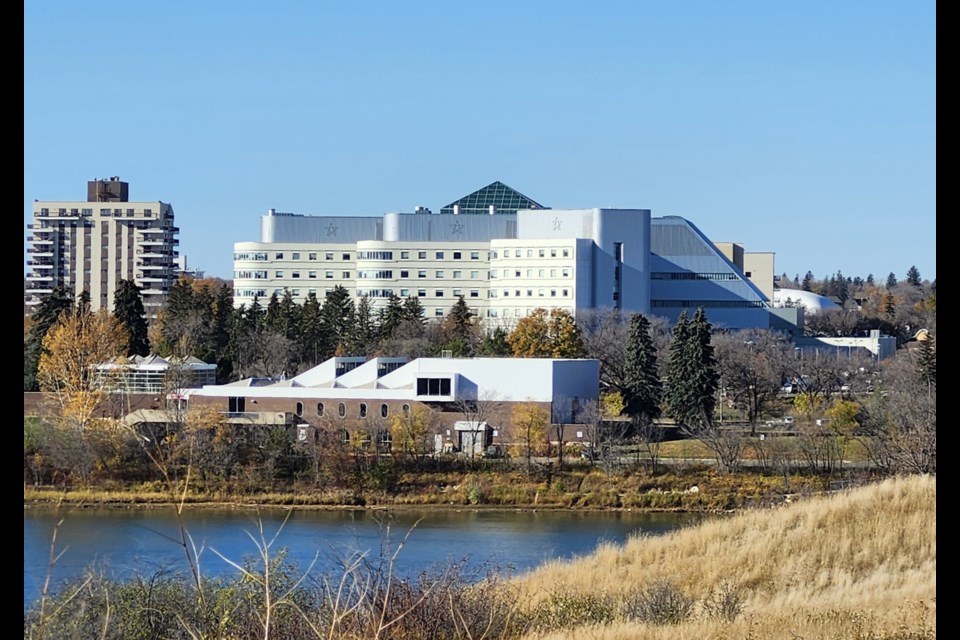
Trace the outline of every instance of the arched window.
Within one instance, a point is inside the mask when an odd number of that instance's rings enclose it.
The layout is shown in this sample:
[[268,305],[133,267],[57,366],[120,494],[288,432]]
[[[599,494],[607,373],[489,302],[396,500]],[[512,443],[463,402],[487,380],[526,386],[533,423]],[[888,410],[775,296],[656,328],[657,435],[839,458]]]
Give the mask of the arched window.
[[295,412],[297,416],[302,416],[303,414],[304,407],[303,403],[298,401],[296,404],[296,408]]
[[404,415],[409,415],[410,411],[410,405],[408,404],[403,404],[402,407],[402,411]]
[[324,405],[322,402],[318,402],[317,405],[317,415],[321,418],[324,414]]
[[345,403],[341,402],[338,407],[338,414],[340,418],[344,418],[346,414],[346,407]]
[[359,406],[359,417],[362,418],[366,418],[367,414],[367,404],[365,403],[360,403]]
[[342,445],[348,445],[350,442],[350,432],[344,429],[339,430],[340,441]]
[[388,417],[389,409],[388,405],[386,403],[382,403],[384,404],[381,404],[380,413],[382,418],[386,418]]

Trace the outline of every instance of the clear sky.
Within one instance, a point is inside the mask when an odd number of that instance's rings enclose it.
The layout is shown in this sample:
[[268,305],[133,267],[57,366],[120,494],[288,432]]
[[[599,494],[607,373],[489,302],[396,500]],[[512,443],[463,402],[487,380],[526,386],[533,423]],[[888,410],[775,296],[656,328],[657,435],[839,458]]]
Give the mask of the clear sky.
[[246,1],[163,2],[32,0],[24,3],[24,225],[30,222],[32,200],[84,200],[87,180],[117,176],[130,183],[130,199],[171,202],[189,266],[229,280],[234,242],[258,241],[260,218],[268,209],[316,215],[375,215],[422,206],[438,208],[498,179],[545,206],[649,208],[654,216],[680,214],[716,241],[742,242],[748,251],[775,251],[775,273],[883,277],[916,266],[925,280],[936,277],[936,4],[931,0],[773,2],[769,0],[613,1]]

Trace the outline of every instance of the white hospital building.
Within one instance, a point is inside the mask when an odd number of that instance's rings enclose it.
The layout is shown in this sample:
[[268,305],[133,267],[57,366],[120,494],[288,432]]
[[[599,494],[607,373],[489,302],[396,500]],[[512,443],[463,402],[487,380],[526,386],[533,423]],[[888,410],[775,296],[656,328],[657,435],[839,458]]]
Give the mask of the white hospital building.
[[429,318],[442,318],[462,295],[474,314],[490,323],[509,324],[539,308],[562,308],[576,315],[583,310],[611,308],[675,319],[682,310],[703,306],[712,324],[729,328],[773,327],[789,331],[798,324],[797,309],[773,309],[773,253],[747,253],[739,243],[714,244],[689,221],[679,217],[652,217],[650,209],[549,209],[497,181],[434,212],[419,206],[413,213],[389,213],[376,217],[313,216],[270,211],[261,218],[260,241],[234,244],[234,304],[249,306],[257,297],[263,305],[272,294],[287,291],[301,304],[312,293],[321,300],[334,286],[343,286],[354,298],[366,295],[377,309],[394,293],[401,299],[417,295]]

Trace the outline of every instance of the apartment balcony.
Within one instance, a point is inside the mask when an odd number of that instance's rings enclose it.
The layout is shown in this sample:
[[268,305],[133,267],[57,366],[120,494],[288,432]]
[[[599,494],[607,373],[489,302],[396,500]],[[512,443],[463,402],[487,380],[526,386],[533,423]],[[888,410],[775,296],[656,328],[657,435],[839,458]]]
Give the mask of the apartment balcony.
[[162,263],[152,263],[138,262],[136,266],[140,269],[145,270],[163,270],[168,269],[169,265]]
[[53,280],[53,275],[49,274],[30,273],[25,276],[25,280],[29,281],[44,282]]
[[40,237],[35,233],[34,237],[28,240],[35,245],[50,245],[54,243],[54,238]]
[[53,289],[49,284],[28,284],[26,288],[27,292],[34,294],[47,294],[52,293]]
[[56,265],[53,264],[52,260],[49,261],[29,260],[26,262],[27,266],[33,266],[34,270],[45,269],[53,269]]

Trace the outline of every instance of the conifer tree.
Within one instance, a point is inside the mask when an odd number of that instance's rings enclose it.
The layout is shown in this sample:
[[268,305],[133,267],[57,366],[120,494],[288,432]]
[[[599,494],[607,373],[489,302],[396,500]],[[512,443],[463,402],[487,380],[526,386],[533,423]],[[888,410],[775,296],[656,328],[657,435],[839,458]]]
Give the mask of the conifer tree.
[[127,336],[126,356],[136,355],[145,356],[150,353],[147,322],[140,288],[134,281],[122,279],[118,282],[114,297],[113,310],[113,315],[121,324]]
[[39,391],[37,380],[37,369],[43,350],[42,346],[44,337],[48,331],[58,320],[62,312],[71,309],[73,305],[72,299],[64,287],[58,286],[53,289],[51,293],[43,297],[30,319],[31,325],[24,352],[24,391]]
[[812,291],[812,285],[814,280],[814,276],[812,272],[808,271],[805,275],[802,281],[801,285],[801,289],[805,291]]
[[650,323],[644,315],[636,313],[631,316],[626,350],[624,383],[623,390],[624,411],[638,424],[648,424],[660,415],[660,404],[662,397],[662,386],[657,365],[657,352],[650,333]]
[[906,282],[915,287],[921,287],[921,278],[920,273],[916,266],[911,266],[906,274]]
[[921,382],[927,385],[929,389],[936,389],[936,349],[933,334],[927,333],[926,338],[920,341],[917,364],[919,378]]
[[405,299],[403,304],[404,316],[404,321],[411,321],[420,323],[424,322],[425,311],[418,297],[416,296],[410,296]]
[[382,310],[379,325],[379,337],[381,341],[390,340],[399,326],[404,322],[404,308],[399,297],[395,294],[391,294],[387,304],[386,309]]
[[371,354],[376,346],[377,328],[374,321],[372,308],[368,296],[360,296],[355,311],[355,322],[349,336],[351,354],[364,355]]
[[897,286],[898,282],[896,277],[894,273],[890,272],[888,275],[886,282],[886,288],[891,289]]
[[331,351],[327,355],[338,352],[343,353],[350,347],[350,336],[355,320],[355,305],[348,292],[343,286],[337,285],[326,294],[322,310],[325,331]]
[[455,357],[470,357],[475,353],[473,333],[474,329],[473,316],[468,307],[463,296],[460,296],[443,322],[442,329],[445,349],[450,350]]

